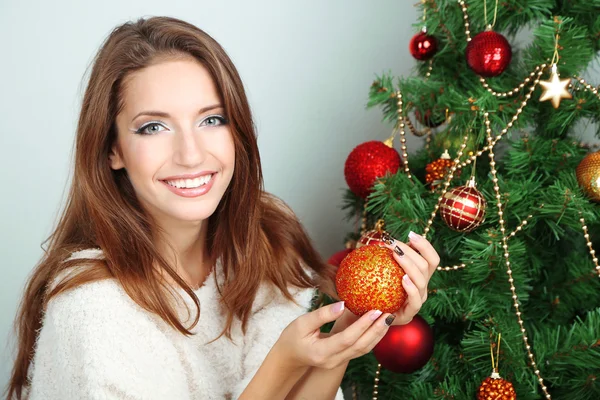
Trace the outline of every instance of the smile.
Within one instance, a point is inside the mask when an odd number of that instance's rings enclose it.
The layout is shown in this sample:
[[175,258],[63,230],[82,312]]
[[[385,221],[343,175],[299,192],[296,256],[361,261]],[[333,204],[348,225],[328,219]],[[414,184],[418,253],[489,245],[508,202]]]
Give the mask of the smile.
[[207,184],[212,178],[213,174],[208,174],[210,175],[205,175],[197,178],[191,179],[186,179],[166,180],[165,182],[169,185],[178,188],[188,188],[186,189],[197,188]]
[[216,179],[217,173],[213,172],[213,173],[206,174],[194,177],[171,177],[166,179],[160,180],[171,192],[181,197],[188,198],[193,198],[205,195],[210,191]]

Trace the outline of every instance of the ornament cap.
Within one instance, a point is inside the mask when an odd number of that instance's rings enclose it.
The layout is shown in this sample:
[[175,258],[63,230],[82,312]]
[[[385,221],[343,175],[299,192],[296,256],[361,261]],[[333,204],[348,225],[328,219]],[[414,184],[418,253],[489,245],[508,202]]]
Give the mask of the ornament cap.
[[383,143],[387,146],[391,148],[393,148],[393,136],[383,141]]
[[499,373],[498,374],[498,370],[494,368],[491,374],[491,378],[494,379],[502,379]]
[[485,29],[486,32],[489,32],[493,30],[493,28],[491,24],[488,24]]
[[475,188],[477,184],[476,183],[475,178],[476,177],[472,176],[467,183],[467,187]]
[[445,149],[443,154],[442,154],[440,158],[443,159],[451,159],[450,155],[448,151],[448,149]]

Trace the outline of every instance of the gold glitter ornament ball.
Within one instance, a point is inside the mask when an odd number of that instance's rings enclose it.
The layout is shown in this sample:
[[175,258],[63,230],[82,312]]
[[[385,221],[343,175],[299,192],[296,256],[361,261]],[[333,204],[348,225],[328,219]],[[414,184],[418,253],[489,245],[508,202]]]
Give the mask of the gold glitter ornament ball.
[[394,259],[392,250],[378,245],[366,245],[355,250],[343,259],[338,269],[336,277],[336,288],[340,299],[345,301],[345,305],[350,311],[359,316],[371,310],[379,310],[385,313],[392,313],[398,311],[406,300],[407,294],[402,285],[402,280],[405,272]]
[[477,400],[516,400],[516,393],[512,384],[512,383],[496,375],[498,377],[491,376],[493,377],[487,377],[480,386],[477,396]]
[[600,152],[596,152],[587,155],[579,164],[576,170],[576,174],[579,185],[588,196],[594,201],[600,201]]

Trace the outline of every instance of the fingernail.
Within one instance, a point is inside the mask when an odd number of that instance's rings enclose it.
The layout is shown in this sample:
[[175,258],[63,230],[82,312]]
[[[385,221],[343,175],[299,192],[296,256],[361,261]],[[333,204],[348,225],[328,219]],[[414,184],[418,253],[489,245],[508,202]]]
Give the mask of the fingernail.
[[419,235],[412,231],[410,231],[408,235],[409,239],[415,242],[421,241],[420,240],[424,238],[420,235]]
[[393,245],[394,243],[394,239],[387,233],[382,236],[382,240],[388,245]]
[[332,308],[332,311],[336,314],[342,312],[344,309],[344,301],[340,301],[340,302],[335,303]]
[[396,316],[394,314],[390,314],[384,321],[385,325],[389,327],[393,322]]
[[397,254],[401,257],[404,256],[404,252],[401,250],[399,246],[395,246],[394,251]]
[[382,313],[382,311],[376,310],[372,312],[370,316],[370,319],[373,321],[377,320]]
[[407,274],[406,273],[403,277],[403,280],[408,284],[406,285],[414,286],[414,283],[413,282]]

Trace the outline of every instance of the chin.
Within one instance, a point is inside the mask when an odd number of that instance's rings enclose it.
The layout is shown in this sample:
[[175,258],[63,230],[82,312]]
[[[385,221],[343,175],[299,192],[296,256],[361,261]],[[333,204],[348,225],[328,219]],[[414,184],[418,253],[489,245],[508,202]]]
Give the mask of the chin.
[[171,210],[168,214],[172,219],[178,220],[182,222],[200,222],[207,219],[214,214],[216,208],[216,204],[214,207],[203,207],[199,210],[197,206],[195,209],[183,209]]

